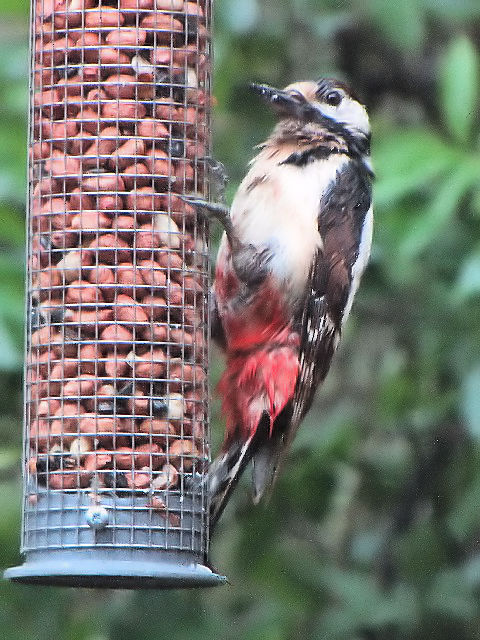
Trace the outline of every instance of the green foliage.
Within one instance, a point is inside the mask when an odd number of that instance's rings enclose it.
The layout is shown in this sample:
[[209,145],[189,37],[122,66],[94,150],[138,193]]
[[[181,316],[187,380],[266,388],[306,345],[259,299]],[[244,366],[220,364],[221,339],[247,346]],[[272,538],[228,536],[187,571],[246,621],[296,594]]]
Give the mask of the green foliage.
[[460,36],[453,40],[446,52],[441,68],[440,97],[444,120],[451,135],[460,143],[468,143],[472,138],[472,129],[477,113],[477,101],[479,85],[479,65],[477,52],[471,40],[465,36]]
[[[474,640],[478,638],[480,573],[478,538],[480,530],[480,239],[479,4],[476,0],[343,1],[323,0],[244,0],[217,0],[215,31],[215,154],[225,163],[232,178],[228,193],[231,198],[255,146],[268,134],[273,118],[246,88],[251,79],[282,85],[296,79],[336,73],[348,80],[368,101],[373,127],[376,225],[372,258],[332,371],[296,439],[289,461],[269,503],[254,509],[248,495],[248,477],[242,482],[212,545],[212,563],[231,578],[228,586],[211,591],[180,593],[102,593],[1,585],[0,627],[6,640],[63,638],[70,640],[230,639],[269,640],[317,639],[328,640]],[[20,516],[19,474],[23,313],[23,218],[25,175],[27,57],[26,4],[9,1],[0,9],[9,21],[2,29],[0,80],[0,137],[7,152],[0,157],[0,372],[2,376],[0,474],[0,545],[3,567],[17,563]],[[222,422],[216,397],[213,414],[214,445],[221,440]],[[212,366],[212,382],[220,376],[221,363],[215,351]]]

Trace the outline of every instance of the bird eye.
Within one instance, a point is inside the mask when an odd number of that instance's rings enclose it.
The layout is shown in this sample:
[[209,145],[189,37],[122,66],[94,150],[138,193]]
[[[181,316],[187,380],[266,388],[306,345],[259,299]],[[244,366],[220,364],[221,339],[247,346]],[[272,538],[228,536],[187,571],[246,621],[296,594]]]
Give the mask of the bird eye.
[[342,98],[341,94],[337,91],[331,91],[326,95],[325,100],[326,103],[332,106],[338,106],[342,100]]

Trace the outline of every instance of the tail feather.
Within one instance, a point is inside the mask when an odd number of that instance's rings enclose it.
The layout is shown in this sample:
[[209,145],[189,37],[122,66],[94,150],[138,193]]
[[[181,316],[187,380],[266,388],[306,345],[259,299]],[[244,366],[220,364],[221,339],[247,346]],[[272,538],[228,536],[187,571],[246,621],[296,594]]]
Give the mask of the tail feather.
[[209,471],[210,517],[211,528],[215,525],[246,466],[254,457],[254,500],[258,501],[271,483],[275,475],[286,423],[284,416],[291,415],[290,403],[294,393],[299,367],[298,357],[295,347],[290,344],[279,344],[271,348],[260,347],[244,353],[238,352],[230,355],[227,360],[227,367],[219,384],[219,391],[223,397],[222,408],[226,418],[227,429],[221,455],[212,463]]
[[252,477],[253,495],[252,497],[254,504],[258,504],[267,490],[272,484],[276,469],[275,462],[275,445],[272,439],[262,445],[253,457],[252,464]]
[[283,455],[289,430],[291,427],[292,406],[290,401],[284,409],[275,422],[275,427],[270,438],[261,443],[255,452],[252,459],[252,470],[253,502],[257,505],[267,492],[270,496],[277,476],[277,472]]
[[265,412],[255,433],[243,442],[230,442],[228,450],[219,455],[211,464],[208,475],[208,484],[210,499],[210,530],[212,531],[223,512],[230,497],[245,469],[258,449],[260,439],[265,437],[265,433],[270,427],[270,416]]

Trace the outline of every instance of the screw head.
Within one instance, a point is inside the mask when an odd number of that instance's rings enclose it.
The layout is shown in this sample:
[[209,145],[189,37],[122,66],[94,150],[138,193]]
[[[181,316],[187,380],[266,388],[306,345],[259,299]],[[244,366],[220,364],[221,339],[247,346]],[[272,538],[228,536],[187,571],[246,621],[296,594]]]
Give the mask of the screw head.
[[108,511],[104,507],[100,506],[91,506],[86,512],[86,521],[89,526],[93,529],[98,530],[105,528],[108,523],[109,518]]

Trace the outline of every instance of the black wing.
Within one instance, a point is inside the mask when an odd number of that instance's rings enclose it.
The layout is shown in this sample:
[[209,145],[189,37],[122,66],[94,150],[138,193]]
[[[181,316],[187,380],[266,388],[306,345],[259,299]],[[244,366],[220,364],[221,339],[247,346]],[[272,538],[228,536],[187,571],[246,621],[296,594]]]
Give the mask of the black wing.
[[358,162],[350,161],[339,173],[335,182],[327,191],[321,202],[318,224],[323,243],[322,249],[318,251],[310,273],[310,293],[304,307],[301,324],[300,373],[297,381],[292,418],[292,422],[301,421],[310,407],[317,387],[327,375],[332,359],[340,338],[343,315],[351,289],[353,276],[352,269],[358,257],[366,215],[371,205],[371,184],[368,174]]
[[308,292],[299,322],[301,339],[299,354],[300,368],[293,402],[278,419],[274,437],[255,458],[254,472],[255,499],[259,499],[266,487],[273,482],[288,451],[301,421],[311,406],[316,389],[326,376],[340,338],[343,314],[352,285],[352,268],[358,258],[361,239],[366,216],[371,204],[371,185],[369,173],[359,162],[351,160],[337,175],[336,180],[327,191],[321,201],[318,221],[319,231],[323,241],[323,247],[317,251],[310,273]]

